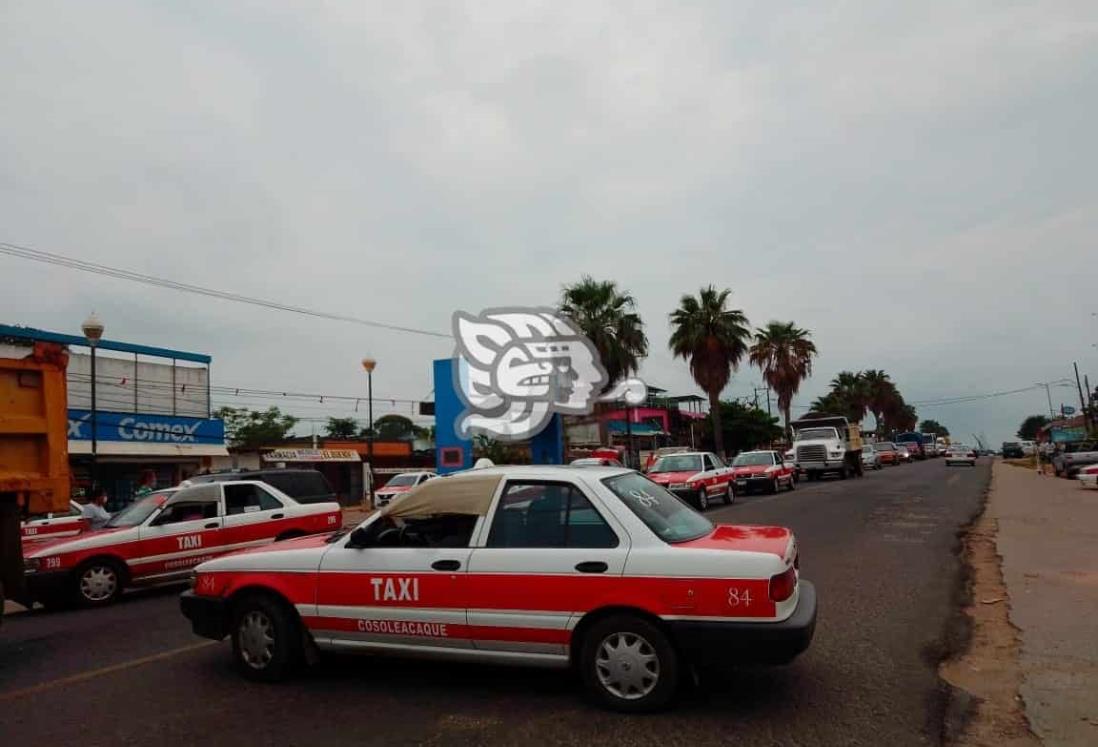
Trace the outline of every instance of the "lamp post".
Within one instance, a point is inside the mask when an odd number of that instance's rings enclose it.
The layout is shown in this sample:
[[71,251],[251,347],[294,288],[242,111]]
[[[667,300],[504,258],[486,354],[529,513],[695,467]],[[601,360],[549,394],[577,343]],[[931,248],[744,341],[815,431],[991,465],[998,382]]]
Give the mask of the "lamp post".
[[374,427],[372,405],[372,375],[377,363],[373,358],[367,357],[362,360],[362,365],[367,373],[368,381],[368,421],[367,444],[368,479],[368,494],[370,507],[373,507],[374,497],[374,481],[373,477],[374,473],[372,461],[373,453]]
[[91,382],[90,390],[91,410],[91,463],[90,476],[91,488],[94,492],[97,485],[97,428],[96,369],[96,349],[104,331],[104,326],[94,312],[83,322],[81,328],[91,350],[90,370]]

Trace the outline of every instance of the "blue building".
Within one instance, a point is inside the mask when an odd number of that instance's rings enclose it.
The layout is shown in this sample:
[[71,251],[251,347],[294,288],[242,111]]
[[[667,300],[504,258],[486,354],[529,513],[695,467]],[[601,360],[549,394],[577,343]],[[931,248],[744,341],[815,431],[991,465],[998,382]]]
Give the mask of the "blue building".
[[93,427],[97,437],[97,476],[110,495],[109,509],[114,510],[130,502],[139,486],[162,487],[176,484],[192,474],[210,469],[215,458],[227,456],[223,421],[212,417],[209,376],[211,359],[209,355],[102,339],[96,347],[96,416],[93,423],[91,408],[91,352],[84,337],[0,324],[0,356],[21,357],[35,340],[66,344],[70,354],[68,370],[68,444],[75,497],[83,496],[90,487]]

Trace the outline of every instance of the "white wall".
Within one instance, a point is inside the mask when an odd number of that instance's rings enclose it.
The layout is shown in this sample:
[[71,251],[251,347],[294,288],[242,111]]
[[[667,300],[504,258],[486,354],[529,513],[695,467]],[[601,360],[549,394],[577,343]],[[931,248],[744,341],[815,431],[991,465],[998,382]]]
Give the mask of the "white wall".
[[[173,388],[173,366],[169,363],[152,362],[139,357],[136,365],[134,356],[111,352],[97,352],[97,406],[99,410],[162,414],[206,418],[208,414],[207,385],[207,368],[190,364],[179,364],[175,367]],[[90,409],[90,354],[70,352],[68,372],[68,396],[70,408]]]

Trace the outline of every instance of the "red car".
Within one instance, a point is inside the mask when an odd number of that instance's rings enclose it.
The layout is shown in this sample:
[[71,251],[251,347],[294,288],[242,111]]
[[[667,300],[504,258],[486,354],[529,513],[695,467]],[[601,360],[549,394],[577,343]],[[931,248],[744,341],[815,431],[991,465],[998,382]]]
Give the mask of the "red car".
[[732,481],[732,469],[728,467],[712,452],[683,452],[660,457],[646,473],[649,479],[692,504],[698,509],[704,511],[714,499],[721,498],[728,505],[734,500]]
[[91,607],[115,602],[125,587],[186,579],[195,565],[232,551],[268,544],[278,540],[341,529],[342,517],[338,502],[302,504],[274,487],[260,481],[224,481],[151,493],[113,516],[103,529],[84,532],[72,537],[23,544],[28,599],[20,600],[28,606],[36,600],[48,606],[61,606],[70,601]]
[[762,489],[775,494],[783,486],[790,490],[795,489],[795,466],[785,460],[781,452],[769,450],[760,450],[740,453],[732,463],[734,486],[735,493],[745,493],[756,488]]
[[879,443],[874,443],[873,447],[877,454],[882,465],[890,465],[895,466],[900,464],[900,457],[896,446],[890,442],[881,442]]

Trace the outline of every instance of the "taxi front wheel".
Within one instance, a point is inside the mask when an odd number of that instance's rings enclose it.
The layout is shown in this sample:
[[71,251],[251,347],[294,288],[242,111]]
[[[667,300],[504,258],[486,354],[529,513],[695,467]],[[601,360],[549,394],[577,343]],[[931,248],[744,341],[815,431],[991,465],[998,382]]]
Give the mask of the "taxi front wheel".
[[596,623],[587,631],[582,642],[580,662],[582,680],[591,698],[604,707],[624,712],[644,712],[657,710],[666,706],[675,694],[679,677],[679,662],[677,654],[665,635],[656,625],[642,618],[629,615],[614,615]]
[[267,596],[255,595],[244,598],[234,606],[232,634],[232,646],[234,662],[242,675],[249,679],[272,682],[284,679],[294,670],[303,657],[301,633],[297,621],[286,606]]

